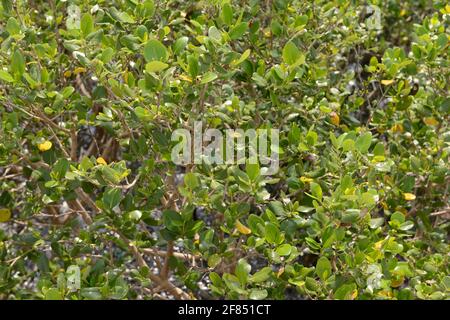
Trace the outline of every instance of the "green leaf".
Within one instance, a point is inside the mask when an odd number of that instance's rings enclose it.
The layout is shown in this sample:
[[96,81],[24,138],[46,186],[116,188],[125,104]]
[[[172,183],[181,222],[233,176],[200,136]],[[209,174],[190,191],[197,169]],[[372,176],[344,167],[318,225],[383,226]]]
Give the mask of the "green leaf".
[[208,72],[202,76],[201,84],[205,84],[215,80],[219,76],[216,73],[212,72]]
[[129,216],[132,220],[136,221],[140,220],[140,219],[142,216],[142,212],[139,210],[134,210],[130,212],[129,211]]
[[322,256],[317,262],[315,272],[316,270],[316,274],[320,277],[322,281],[325,281],[331,274],[332,269],[330,261],[324,256]]
[[50,288],[45,292],[44,299],[47,300],[63,300],[63,297],[59,290],[56,288]]
[[163,62],[159,61],[152,61],[148,63],[147,63],[145,67],[145,70],[150,73],[154,72],[158,72],[163,70],[167,68],[169,65]]
[[183,226],[184,222],[182,216],[177,212],[173,210],[165,210],[163,213],[163,221],[164,225],[170,230],[173,231],[177,231],[179,227]]
[[228,2],[227,2],[222,5],[221,17],[224,22],[230,27],[233,21],[233,10],[231,6]]
[[19,24],[17,20],[13,17],[10,17],[7,22],[6,25],[6,30],[9,34],[11,36],[15,35],[20,33],[21,29]]
[[185,36],[178,38],[177,40],[174,44],[173,47],[173,51],[175,55],[178,55],[183,52],[186,47],[188,43],[189,38]]
[[8,82],[14,82],[14,78],[6,71],[2,70],[0,70],[0,79],[5,81]]
[[103,195],[102,201],[106,207],[107,208],[112,210],[115,207],[120,203],[122,196],[122,194],[121,189],[117,188],[108,188]]
[[276,253],[281,256],[286,256],[290,255],[292,250],[292,246],[288,244],[283,244],[276,249]]
[[89,287],[87,288],[81,288],[80,292],[81,296],[89,300],[98,300],[102,299],[102,295],[100,291],[100,288],[94,287]]
[[11,61],[11,70],[15,75],[22,76],[25,71],[25,61],[20,51],[16,50],[13,55]]
[[360,215],[360,210],[358,209],[347,209],[342,216],[342,217],[341,221],[344,223],[354,223],[359,219]]
[[267,241],[268,242],[272,244],[276,244],[279,242],[280,238],[280,232],[277,226],[274,224],[270,222],[267,222],[265,226],[265,238]]
[[214,26],[213,26],[209,28],[208,32],[208,36],[212,39],[219,42],[222,40],[222,35],[218,29]]
[[250,293],[249,298],[252,300],[261,300],[265,299],[268,295],[268,294],[267,290],[263,289],[252,289]]
[[114,19],[120,22],[127,23],[135,23],[135,19],[126,12],[122,12],[113,7],[109,7],[109,12],[113,18]]
[[351,299],[356,290],[356,285],[352,283],[353,284],[345,284],[339,287],[336,291],[334,297],[337,300],[347,300]]
[[194,189],[199,186],[199,182],[198,178],[194,173],[190,172],[184,176],[184,181],[186,186],[190,189]]
[[101,55],[101,58],[102,62],[106,63],[110,62],[114,55],[114,49],[110,48],[112,47],[108,47],[104,49]]
[[222,260],[221,256],[218,254],[212,254],[208,259],[208,266],[211,268],[215,268]]
[[82,17],[80,23],[80,28],[84,37],[86,38],[94,29],[94,21],[92,15],[88,13],[85,13]]
[[235,273],[241,284],[245,285],[247,282],[248,277],[251,270],[251,267],[246,260],[242,258],[243,259],[239,259],[238,264],[237,262]]
[[263,268],[252,275],[250,276],[248,280],[251,282],[255,283],[262,282],[266,281],[270,276],[272,272],[272,268],[268,267],[265,267]]
[[355,145],[358,151],[359,151],[364,154],[367,153],[370,147],[372,139],[372,135],[371,132],[366,132],[357,138]]
[[75,88],[71,86],[69,86],[65,87],[61,92],[61,95],[66,99],[72,95],[75,90]]
[[323,195],[321,186],[318,183],[312,182],[311,181],[310,186],[312,195],[320,201],[322,201],[322,199]]
[[151,39],[145,44],[144,49],[144,58],[145,58],[147,62],[154,61],[161,61],[163,62],[167,60],[168,56],[168,52],[165,46],[159,41],[155,39]]
[[384,218],[382,217],[380,218],[372,218],[369,223],[370,228],[375,229],[382,226],[384,223]]
[[248,49],[238,58],[240,59],[234,60],[232,61],[231,65],[236,66],[240,64],[246,60],[249,56],[251,52],[251,51],[252,50]]
[[251,163],[247,163],[246,166],[246,172],[251,181],[256,181],[257,179],[260,175],[260,167],[258,162],[257,162],[253,164]]
[[284,47],[282,51],[282,57],[284,62],[289,65],[293,65],[297,63],[297,61],[302,60],[304,61],[304,56],[299,50],[295,44],[291,41],[289,41]]
[[145,0],[143,6],[144,8],[143,12],[143,16],[149,18],[153,16],[155,12],[155,5],[153,0]]
[[196,78],[199,72],[199,66],[197,57],[195,55],[191,55],[189,56],[188,57],[188,71],[192,78]]
[[232,40],[235,40],[240,38],[244,35],[247,30],[248,26],[248,23],[244,22],[242,22],[235,26],[230,30],[229,35]]

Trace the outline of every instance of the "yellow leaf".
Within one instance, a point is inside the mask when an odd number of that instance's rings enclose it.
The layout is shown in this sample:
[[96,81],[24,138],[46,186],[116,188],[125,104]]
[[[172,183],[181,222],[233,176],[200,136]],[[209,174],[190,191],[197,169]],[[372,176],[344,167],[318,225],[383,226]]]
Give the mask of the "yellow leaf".
[[397,124],[393,125],[393,126],[391,130],[394,132],[398,132],[400,133],[404,131],[403,125],[401,124]]
[[409,214],[408,213],[408,209],[407,211],[404,207],[400,206],[396,206],[395,211],[398,211],[404,214],[405,215]]
[[11,211],[9,209],[3,208],[1,209],[0,210],[0,223],[7,222],[11,217]]
[[240,222],[239,220],[236,220],[235,226],[239,232],[246,235],[251,233],[251,230]]
[[86,69],[83,67],[78,67],[76,68],[75,68],[73,72],[75,75],[86,72]]
[[446,12],[450,14],[450,5],[447,4],[445,8]]
[[284,273],[285,269],[284,267],[281,267],[277,273],[277,276],[278,278]]
[[98,157],[96,160],[97,164],[103,165],[107,165],[107,164],[106,160],[102,157]]
[[392,292],[391,292],[387,290],[385,290],[378,292],[379,297],[380,296],[387,297],[393,297],[393,296]]
[[251,51],[252,50],[248,49],[239,57],[241,58],[232,61],[231,64],[232,66],[236,66],[240,64],[246,60],[249,56],[251,52]]
[[404,193],[403,195],[405,200],[410,201],[415,200],[416,198],[416,196],[414,194],[410,193]]
[[200,237],[198,233],[197,232],[194,236],[194,244],[199,244],[200,242]]
[[331,119],[331,123],[335,125],[335,126],[339,126],[340,122],[340,118],[338,114],[335,112],[331,112],[330,117]]
[[376,250],[380,250],[381,249],[384,242],[384,240],[380,240],[382,241],[379,241],[374,244],[374,247]]
[[50,141],[46,140],[47,141],[42,142],[44,143],[38,144],[38,149],[42,152],[44,152],[50,150],[52,147],[52,143]]
[[302,176],[300,177],[300,181],[302,181],[304,183],[308,183],[314,181],[312,180],[314,179],[310,178],[304,176]]
[[181,74],[179,77],[181,80],[189,82],[192,82],[192,78],[184,74]]
[[384,79],[386,80],[381,80],[381,84],[385,85],[386,86],[391,85],[394,81],[395,80],[390,80]]
[[400,277],[399,279],[395,279],[391,280],[391,287],[395,288],[399,287],[403,284],[404,280],[404,277]]
[[68,70],[69,71],[65,71],[63,75],[64,75],[65,78],[67,78],[71,76],[72,74],[72,72]]
[[428,117],[423,119],[424,123],[430,126],[436,126],[440,123],[433,117]]

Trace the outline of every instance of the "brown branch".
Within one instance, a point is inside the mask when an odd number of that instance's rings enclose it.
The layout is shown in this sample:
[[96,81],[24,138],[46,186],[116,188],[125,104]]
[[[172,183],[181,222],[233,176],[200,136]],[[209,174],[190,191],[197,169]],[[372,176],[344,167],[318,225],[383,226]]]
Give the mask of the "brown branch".
[[75,191],[79,198],[91,208],[95,213],[99,213],[100,211],[100,210],[95,203],[90,197],[89,195],[84,192],[81,188],[76,188]]
[[78,159],[77,155],[78,143],[77,138],[77,134],[75,129],[72,129],[71,132],[71,148],[70,152],[71,160],[73,161],[77,161]]
[[[149,278],[163,289],[167,290],[171,294],[178,299],[185,300],[191,300],[192,298],[191,296],[181,289],[177,287],[169,281],[167,279],[163,279],[156,275],[149,272]],[[151,270],[141,254],[136,246],[127,238],[120,232],[116,231],[120,238],[126,243],[137,262],[140,267],[145,267]]]
[[165,257],[163,268],[160,273],[161,278],[164,279],[168,279],[169,275],[170,267],[170,259],[173,255],[174,251],[174,246],[173,241],[168,241],[167,244],[167,251]]
[[431,216],[439,216],[447,214],[450,214],[450,208],[449,208],[439,211],[434,212],[429,215]]
[[80,76],[80,74],[77,74],[76,77],[76,83],[82,93],[89,98],[91,98],[91,94],[89,92],[86,88]]
[[[153,248],[142,248],[141,251],[142,253],[154,256],[165,257],[166,257],[167,253],[167,251],[155,249]],[[176,258],[182,259],[185,260],[195,260],[200,259],[200,256],[195,255],[186,253],[178,252],[172,252],[172,255]]]

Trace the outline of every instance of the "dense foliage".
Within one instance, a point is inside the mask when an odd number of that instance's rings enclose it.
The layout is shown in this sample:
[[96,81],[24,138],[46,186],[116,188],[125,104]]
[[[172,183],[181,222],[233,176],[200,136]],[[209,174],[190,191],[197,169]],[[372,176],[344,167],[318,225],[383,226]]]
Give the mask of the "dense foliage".
[[[444,1],[410,0],[357,1],[343,0],[190,1],[128,0],[1,0],[0,15],[0,299],[267,299],[448,299],[450,287],[448,228],[450,212],[449,205],[450,99],[448,94],[450,6]],[[262,166],[197,164],[177,167],[171,160],[173,129],[191,128],[199,119],[208,128],[280,128],[280,171],[272,176],[261,175]]]

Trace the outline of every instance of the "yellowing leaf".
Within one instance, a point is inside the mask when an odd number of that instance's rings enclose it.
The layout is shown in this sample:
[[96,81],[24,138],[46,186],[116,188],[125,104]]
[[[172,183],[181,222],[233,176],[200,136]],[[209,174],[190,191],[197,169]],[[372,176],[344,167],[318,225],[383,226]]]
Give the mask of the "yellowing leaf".
[[73,73],[69,70],[65,71],[63,75],[64,75],[65,78],[67,78],[71,76],[72,74]]
[[408,209],[407,211],[404,207],[400,206],[397,206],[395,209],[395,210],[400,212],[404,214],[405,215],[409,214],[408,213]]
[[376,250],[380,250],[381,249],[384,242],[384,240],[380,240],[382,241],[379,241],[374,244],[374,247]]
[[50,141],[46,140],[47,141],[42,142],[44,143],[38,144],[38,149],[42,152],[44,152],[50,150],[52,147],[52,143]]
[[83,67],[78,67],[76,68],[75,68],[73,72],[75,75],[86,72],[86,69]]
[[385,85],[386,86],[390,85],[395,81],[393,80],[381,80],[381,84]]
[[181,80],[189,82],[192,82],[192,78],[184,74],[181,74],[179,77]]
[[378,292],[379,297],[380,296],[387,297],[391,298],[393,296],[392,292],[385,290]]
[[7,222],[11,217],[11,211],[9,209],[3,208],[1,209],[0,210],[0,223]]
[[445,8],[446,12],[450,14],[450,5],[447,4]]
[[314,181],[312,180],[314,179],[310,178],[304,176],[302,176],[300,177],[300,181],[302,181],[304,183],[308,183]]
[[416,198],[416,196],[414,194],[410,193],[404,193],[403,195],[405,200],[410,201],[415,200]]
[[246,235],[251,233],[251,230],[240,222],[239,220],[236,220],[235,226],[239,232]]
[[400,277],[400,278],[395,280],[391,280],[391,287],[395,288],[399,287],[403,284],[404,280],[404,277]]
[[331,112],[330,117],[332,125],[333,123],[335,126],[339,126],[340,122],[340,118],[338,114],[335,112]]
[[286,268],[282,267],[278,270],[277,275],[278,278],[284,273],[285,269]]
[[440,123],[433,117],[428,117],[423,119],[424,123],[430,126],[436,126]]
[[249,56],[251,52],[251,51],[252,50],[248,49],[239,57],[241,58],[232,61],[231,64],[231,65],[236,66],[245,61]]
[[394,132],[398,132],[400,133],[404,131],[403,125],[401,124],[397,124],[393,125],[393,126],[391,130]]
[[97,164],[103,165],[107,165],[107,164],[106,160],[102,157],[98,157],[96,160]]

